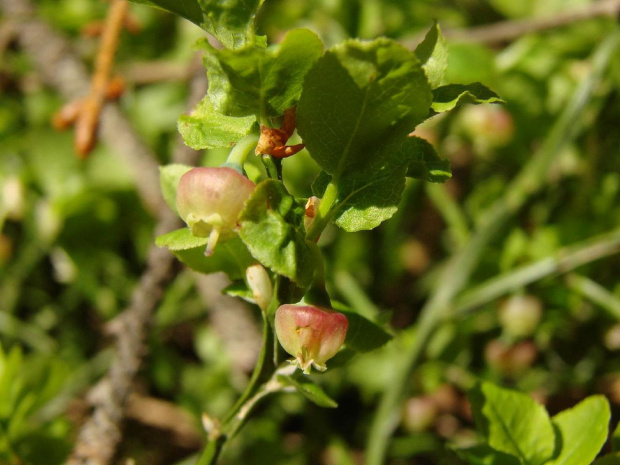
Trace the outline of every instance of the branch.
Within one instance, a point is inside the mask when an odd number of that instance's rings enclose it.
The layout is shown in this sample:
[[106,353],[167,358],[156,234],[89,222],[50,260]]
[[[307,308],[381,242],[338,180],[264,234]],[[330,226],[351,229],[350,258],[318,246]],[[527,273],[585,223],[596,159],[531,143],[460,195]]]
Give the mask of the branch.
[[82,101],[81,110],[75,124],[75,149],[81,157],[85,157],[94,147],[96,143],[97,132],[100,114],[105,101],[108,87],[111,77],[114,57],[118,44],[120,35],[128,9],[128,4],[126,0],[112,0],[101,38],[100,47],[97,55],[90,93],[87,98]]
[[[30,0],[0,0],[0,9],[4,12],[6,19],[14,23],[19,43],[28,54],[45,81],[62,95],[66,101],[74,101],[82,98],[88,94],[90,89],[88,70],[71,48],[67,40],[54,31],[45,23],[36,18],[35,9]],[[159,174],[155,155],[140,139],[132,129],[130,124],[121,112],[117,103],[107,103],[103,108],[101,120],[101,135],[104,142],[114,151],[122,155],[129,164],[135,176],[136,187],[143,204],[152,215],[157,216],[166,208],[159,187]]]
[[[92,415],[82,427],[68,465],[110,465],[122,437],[121,430],[128,398],[133,392],[132,384],[141,365],[145,352],[144,342],[149,331],[153,314],[163,295],[164,289],[174,276],[178,263],[175,257],[166,250],[152,245],[148,252],[147,267],[138,285],[133,292],[131,302],[127,309],[108,325],[110,332],[115,336],[117,353],[113,360],[107,375],[92,388],[88,397],[94,408]],[[165,234],[182,226],[177,214],[166,207],[156,227],[155,235]],[[198,160],[198,153],[186,146],[179,134],[173,157],[174,163],[195,164]],[[192,81],[188,108],[193,107],[206,92],[206,80],[202,71]]]
[[[577,22],[600,17],[606,17],[617,18],[620,13],[620,0],[600,0],[582,8],[561,12],[552,16],[519,20],[512,20],[502,21],[494,24],[462,29],[444,30],[444,36],[449,39],[464,42],[473,42],[491,44],[495,44],[512,41],[526,34],[541,32]],[[424,34],[420,34],[404,42],[409,46],[414,47],[424,38]]]
[[[167,251],[153,246],[149,249],[146,269],[132,295],[130,303],[126,310],[108,326],[115,337],[116,354],[106,376],[93,387],[88,396],[94,408],[91,416],[82,427],[74,450],[68,463],[75,465],[110,465],[121,438],[121,428],[127,401],[133,390],[132,384],[142,362],[145,351],[144,343],[154,311],[161,299],[166,285],[173,277],[176,270],[176,259]],[[83,64],[72,51],[67,41],[34,16],[35,10],[30,0],[0,0],[0,6],[9,20],[18,25],[16,29],[19,43],[30,56],[44,79],[68,100],[75,100],[87,94],[89,89],[88,74]],[[116,104],[106,104],[103,110],[101,124],[102,138],[112,149],[126,157],[134,171],[138,194],[150,211],[160,218],[155,233],[161,234],[180,227],[180,219],[164,205],[159,188],[159,174],[155,155],[142,142],[132,130]],[[173,159],[178,163],[196,164],[198,154],[185,146],[179,136]],[[202,72],[192,83],[191,108],[206,92],[206,81]]]

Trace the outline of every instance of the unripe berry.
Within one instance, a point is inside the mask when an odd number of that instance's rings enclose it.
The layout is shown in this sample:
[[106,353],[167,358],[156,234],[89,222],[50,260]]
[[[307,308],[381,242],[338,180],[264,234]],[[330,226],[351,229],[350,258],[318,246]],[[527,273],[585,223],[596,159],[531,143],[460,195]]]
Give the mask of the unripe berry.
[[523,295],[517,294],[511,296],[503,302],[499,310],[499,321],[505,331],[510,335],[518,338],[530,336],[535,333],[542,317],[543,309],[542,303],[537,297],[530,295]]
[[307,305],[287,305],[279,306],[275,316],[275,328],[278,339],[285,350],[295,358],[298,365],[305,373],[309,373],[311,365],[320,371],[326,370],[325,362],[335,355],[344,343],[348,326],[348,320],[344,314],[328,309]]
[[236,220],[244,206],[244,204],[255,188],[255,184],[234,169],[226,167],[213,168],[209,167],[200,167],[192,169],[182,176],[177,191],[176,204],[179,215],[186,222],[194,236],[209,238],[205,254],[210,256],[219,238],[226,239],[232,237],[237,226]]

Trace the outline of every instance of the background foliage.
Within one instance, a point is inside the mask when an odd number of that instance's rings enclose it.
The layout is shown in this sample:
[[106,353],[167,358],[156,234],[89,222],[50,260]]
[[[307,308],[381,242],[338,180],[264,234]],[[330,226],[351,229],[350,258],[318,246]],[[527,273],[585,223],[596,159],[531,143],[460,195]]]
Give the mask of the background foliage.
[[[435,117],[416,130],[452,163],[453,177],[443,186],[408,179],[398,213],[375,231],[350,233],[332,227],[324,233],[330,295],[369,318],[390,323],[396,337],[392,343],[315,378],[339,405],[338,409],[321,409],[296,395],[283,395],[268,403],[225,452],[222,463],[340,464],[359,463],[383,392],[394,383],[394,372],[406,373],[406,399],[398,407],[398,428],[389,448],[389,463],[459,463],[453,447],[472,445],[478,436],[464,394],[478,378],[531,393],[553,416],[593,393],[604,394],[611,403],[613,431],[620,411],[620,263],[616,255],[573,268],[519,277],[520,267],[536,266],[583,241],[617,237],[620,220],[620,103],[618,96],[620,57],[616,51],[572,125],[561,125],[569,103],[594,66],[593,53],[617,28],[616,21],[599,17],[491,46],[448,38],[449,60],[445,81],[458,83],[483,82],[508,102],[504,105],[462,106],[452,113]],[[154,220],[141,204],[135,188],[135,176],[118,153],[101,144],[84,163],[74,157],[71,134],[53,132],[48,122],[63,100],[43,84],[28,55],[10,40],[0,50],[0,338],[0,409],[0,463],[61,464],[70,450],[78,423],[87,415],[81,395],[105,370],[109,361],[103,325],[124,309],[143,269],[146,250],[153,240]],[[189,463],[200,444],[200,415],[204,410],[216,416],[227,411],[247,382],[248,368],[241,368],[194,284],[196,277],[184,269],[170,285],[157,315],[148,360],[140,378],[139,395],[188,413],[184,436],[174,415],[154,423],[139,413],[130,417],[121,454],[146,464]],[[520,18],[531,19],[590,4],[587,0],[538,2],[480,1],[319,1],[267,0],[258,18],[259,32],[278,43],[292,27],[309,27],[329,46],[349,37],[374,38],[381,34],[414,46],[436,18],[445,30]],[[186,69],[193,56],[192,43],[202,35],[197,26],[157,9],[135,4],[131,10],[143,28],[135,35],[123,34],[117,68],[129,76],[129,87],[121,102],[136,131],[156,151],[162,164],[168,163],[188,89],[186,78],[149,77],[148,83],[139,73],[141,64],[162,61],[167,70]],[[413,374],[401,369],[403,359],[423,329],[417,318],[432,289],[451,284],[441,280],[447,263],[482,231],[490,235],[465,289],[451,303],[459,317],[447,318],[424,346]],[[97,40],[80,38],[82,26],[105,15],[105,4],[97,0],[39,0],[36,13],[71,39],[86,61],[93,61]],[[283,163],[293,194],[308,197],[319,169],[304,152]],[[544,156],[552,140],[565,140],[549,165],[523,194],[512,182],[533,159]],[[487,223],[489,209],[499,197],[510,199],[513,192],[519,208],[497,228]],[[203,163],[217,167],[227,153],[215,148],[204,152]],[[244,40],[246,30],[224,40]]]

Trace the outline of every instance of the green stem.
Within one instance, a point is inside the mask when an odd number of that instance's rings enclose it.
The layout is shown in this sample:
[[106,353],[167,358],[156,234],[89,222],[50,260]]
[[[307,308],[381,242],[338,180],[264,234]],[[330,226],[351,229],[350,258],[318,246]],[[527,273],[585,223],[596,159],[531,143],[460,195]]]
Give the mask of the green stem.
[[229,166],[234,168],[237,166],[242,168],[244,164],[248,155],[256,146],[258,142],[259,136],[253,133],[247,135],[242,139],[233,147],[228,156],[226,161],[225,166]]
[[314,221],[307,232],[306,237],[309,241],[315,242],[319,237],[331,219],[331,213],[338,196],[337,179],[332,179],[327,186],[319,206],[316,212]]
[[320,249],[316,243],[308,241],[307,244],[312,254],[314,270],[313,280],[308,290],[304,296],[303,301],[309,304],[331,309],[331,301],[325,286],[324,260]]
[[272,179],[281,180],[281,166],[279,168],[274,159],[274,158],[268,155],[262,155],[261,159],[265,168],[267,172],[268,177]]
[[212,465],[216,463],[224,445],[243,425],[247,421],[249,412],[243,415],[238,414],[246,408],[246,404],[262,389],[261,385],[271,378],[274,371],[274,366],[270,363],[273,359],[274,337],[272,329],[265,315],[263,321],[263,342],[261,351],[251,379],[244,393],[224,419],[218,431],[210,433],[213,437],[207,444],[196,465]]
[[431,183],[426,183],[426,192],[436,208],[442,216],[450,231],[456,245],[457,249],[466,243],[469,237],[470,233],[465,215],[457,203],[447,190],[445,184]]
[[[611,232],[587,240],[559,250],[554,255],[495,277],[463,293],[456,301],[454,314],[461,316],[505,294],[549,276],[565,273],[585,264],[620,252],[620,228]],[[573,274],[566,279],[570,287],[585,295],[587,290],[594,290],[594,287],[585,283],[586,278]],[[620,320],[620,305],[616,299],[614,304],[607,300],[607,304],[603,306],[616,318]],[[595,292],[598,297],[602,296],[600,292]],[[602,305],[601,300],[594,301]],[[597,284],[591,281],[592,286]]]
[[620,322],[620,300],[611,292],[596,282],[586,277],[574,273],[567,276],[566,281],[569,287],[573,290],[597,305],[606,310],[608,314]]
[[[400,414],[400,406],[407,393],[411,375],[420,363],[426,346],[437,328],[451,312],[454,299],[467,283],[472,273],[490,242],[501,228],[525,203],[532,195],[544,185],[548,168],[565,146],[575,138],[583,111],[596,85],[600,80],[620,40],[620,33],[616,32],[601,43],[593,55],[593,62],[591,74],[581,82],[564,111],[559,117],[547,139],[538,152],[533,155],[518,177],[507,188],[506,194],[491,207],[480,227],[458,253],[452,256],[438,282],[440,283],[422,309],[419,322],[415,331],[415,342],[403,351],[402,358],[397,359],[394,378],[390,381],[377,410],[370,429],[367,453],[365,460],[366,465],[383,465],[390,438],[398,423]],[[403,334],[404,339],[409,335]]]

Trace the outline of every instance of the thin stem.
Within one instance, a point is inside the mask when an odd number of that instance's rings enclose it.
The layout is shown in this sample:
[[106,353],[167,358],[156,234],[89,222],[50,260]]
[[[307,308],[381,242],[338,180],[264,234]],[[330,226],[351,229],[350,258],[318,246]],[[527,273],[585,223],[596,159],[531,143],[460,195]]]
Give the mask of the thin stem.
[[[620,229],[601,235],[562,249],[552,256],[538,261],[532,264],[515,269],[487,281],[462,294],[456,302],[454,314],[462,316],[487,303],[507,293],[549,276],[568,272],[585,264],[620,252]],[[613,298],[613,301],[604,296],[603,290],[612,296],[608,291],[586,278],[572,273],[566,278],[569,286],[604,307],[616,318],[620,320],[620,300]]]
[[124,0],[114,0],[111,4],[106,20],[99,51],[97,55],[90,94],[83,102],[75,124],[75,148],[81,158],[85,157],[93,148],[96,142],[97,129],[102,108],[105,100],[107,87],[110,81],[115,53],[118,46],[120,34],[128,8],[128,2]]
[[620,299],[611,292],[599,284],[587,277],[572,273],[566,277],[566,281],[569,287],[573,290],[597,305],[606,310],[608,314],[620,322]]
[[[422,359],[424,349],[439,325],[451,312],[453,300],[466,284],[484,252],[487,245],[503,226],[544,183],[548,167],[561,151],[576,135],[581,115],[596,85],[600,80],[620,40],[620,33],[616,32],[601,43],[593,55],[592,72],[580,84],[539,151],[535,153],[516,179],[507,188],[506,194],[493,205],[485,216],[479,228],[461,250],[450,259],[441,277],[438,281],[439,285],[424,306],[417,327],[406,332],[415,331],[414,343],[403,351],[402,358],[395,360],[396,366],[394,377],[390,382],[381,400],[370,430],[367,454],[365,461],[367,465],[381,465],[384,461],[390,438],[398,423],[401,402],[407,393],[410,377]],[[408,334],[402,334],[405,339]]]
[[249,153],[255,148],[258,142],[258,135],[253,133],[247,135],[236,144],[232,149],[229,154],[227,159],[226,164],[243,166]]
[[313,279],[309,289],[304,296],[303,302],[325,308],[331,308],[331,301],[326,289],[325,283],[324,260],[320,249],[316,243],[308,241],[307,243],[312,255],[314,272]]
[[243,425],[248,418],[247,414],[240,416],[239,414],[248,402],[262,389],[261,385],[271,378],[274,371],[274,366],[269,362],[273,360],[274,338],[272,329],[267,319],[263,313],[263,342],[260,354],[252,376],[246,390],[227,415],[218,431],[210,433],[212,437],[207,444],[196,465],[211,465],[216,463],[224,445]]
[[272,179],[281,180],[281,167],[279,170],[274,158],[268,155],[262,155],[261,159],[269,177]]
[[430,183],[426,183],[426,192],[429,197],[445,221],[450,231],[457,248],[459,248],[466,243],[470,235],[470,233],[465,215],[452,196],[448,192],[444,184]]
[[337,180],[332,179],[327,186],[324,194],[316,214],[314,221],[307,232],[306,237],[309,240],[314,242],[318,239],[328,223],[331,217],[331,213],[338,196]]

